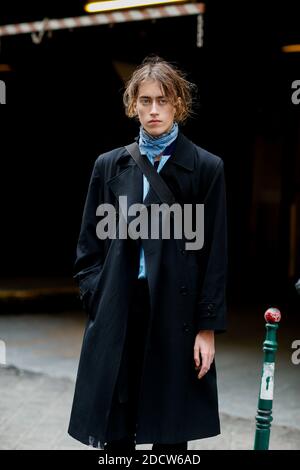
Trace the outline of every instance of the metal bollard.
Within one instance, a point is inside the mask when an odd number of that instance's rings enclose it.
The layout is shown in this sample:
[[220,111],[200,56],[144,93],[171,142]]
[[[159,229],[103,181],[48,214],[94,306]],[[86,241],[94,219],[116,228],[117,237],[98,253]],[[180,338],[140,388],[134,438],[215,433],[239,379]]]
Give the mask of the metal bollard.
[[264,358],[262,373],[261,382],[256,419],[256,429],[254,446],[254,450],[268,450],[270,434],[271,423],[273,419],[272,415],[273,395],[274,380],[275,354],[277,350],[276,334],[281,317],[280,311],[276,308],[270,308],[265,312],[264,316],[266,323],[266,329],[267,331],[265,340],[263,344]]

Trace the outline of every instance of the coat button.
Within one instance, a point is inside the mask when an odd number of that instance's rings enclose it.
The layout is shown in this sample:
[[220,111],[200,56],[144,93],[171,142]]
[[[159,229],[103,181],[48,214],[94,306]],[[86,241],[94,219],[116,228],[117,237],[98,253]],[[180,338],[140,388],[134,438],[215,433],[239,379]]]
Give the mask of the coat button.
[[208,304],[207,308],[208,314],[209,316],[213,315],[214,308],[214,304],[210,303],[211,304]]
[[186,254],[186,250],[185,249],[181,249],[181,254],[184,254],[182,255]]
[[187,287],[185,286],[181,286],[180,289],[180,293],[183,295],[187,295]]
[[189,325],[187,323],[183,323],[183,330],[186,332],[190,331]]

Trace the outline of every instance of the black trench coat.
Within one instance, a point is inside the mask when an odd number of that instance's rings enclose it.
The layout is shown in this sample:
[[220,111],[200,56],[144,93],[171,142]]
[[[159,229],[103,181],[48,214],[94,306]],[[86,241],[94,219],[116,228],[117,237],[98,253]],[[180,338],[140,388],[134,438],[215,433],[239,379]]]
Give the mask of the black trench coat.
[[[151,309],[149,326],[146,340],[137,424],[136,443],[174,443],[209,437],[220,434],[215,360],[208,372],[202,379],[198,380],[193,357],[193,350],[196,334],[202,329],[223,332],[226,328],[226,311],[225,288],[227,273],[227,237],[225,187],[223,161],[218,157],[197,146],[179,132],[174,153],[162,168],[160,174],[174,194],[177,203],[184,204],[204,203],[204,247],[199,250],[185,250],[185,239],[112,239],[100,240],[96,234],[96,226],[100,219],[96,214],[96,207],[104,202],[116,205],[119,195],[127,196],[128,205],[143,202],[149,208],[151,203],[162,203],[151,187],[144,202],[142,198],[143,180],[141,171],[124,147],[118,148],[99,156],[95,163],[88,190],[77,249],[74,278],[79,282],[80,297],[88,314],[83,340],[68,431],[71,436],[86,444],[102,449],[106,438],[106,432],[113,393],[119,371],[125,337],[129,301],[132,290],[132,281],[138,277],[140,242],[144,248],[149,288]],[[128,223],[133,219],[128,216]]]

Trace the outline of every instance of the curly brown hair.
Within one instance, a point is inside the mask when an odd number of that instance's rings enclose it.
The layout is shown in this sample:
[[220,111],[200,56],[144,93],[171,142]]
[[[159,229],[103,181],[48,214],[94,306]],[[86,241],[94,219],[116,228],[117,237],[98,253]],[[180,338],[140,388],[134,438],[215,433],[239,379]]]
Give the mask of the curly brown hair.
[[174,120],[179,123],[185,122],[187,118],[193,114],[192,105],[193,107],[193,95],[197,90],[197,86],[186,79],[186,75],[179,69],[175,65],[168,62],[158,56],[147,56],[140,65],[136,68],[131,77],[127,82],[123,96],[123,100],[126,115],[131,118],[137,117],[135,106],[137,99],[140,84],[147,79],[156,80],[160,83],[166,96],[170,99],[175,108],[175,113]]

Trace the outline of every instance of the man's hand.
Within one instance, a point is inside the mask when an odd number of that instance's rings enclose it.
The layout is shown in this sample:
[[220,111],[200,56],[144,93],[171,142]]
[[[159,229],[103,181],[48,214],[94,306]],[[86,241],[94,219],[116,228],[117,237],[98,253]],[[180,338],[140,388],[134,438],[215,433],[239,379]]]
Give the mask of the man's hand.
[[210,368],[211,364],[213,361],[215,355],[214,336],[214,330],[200,330],[197,335],[195,339],[194,348],[194,353],[195,369],[200,371],[198,375],[198,379],[200,379],[207,373]]

